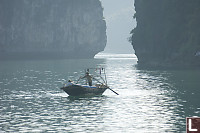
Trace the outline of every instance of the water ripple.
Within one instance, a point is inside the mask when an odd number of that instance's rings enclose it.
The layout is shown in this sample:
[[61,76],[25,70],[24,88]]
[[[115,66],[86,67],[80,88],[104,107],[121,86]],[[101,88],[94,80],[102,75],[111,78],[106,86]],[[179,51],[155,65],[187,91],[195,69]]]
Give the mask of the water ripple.
[[[78,60],[46,61],[42,62],[38,61],[32,62],[21,62],[22,66],[16,63],[8,66],[6,62],[0,66],[0,87],[1,91],[0,98],[0,132],[92,132],[150,132],[181,132],[185,130],[185,117],[196,116],[200,114],[199,97],[199,93],[197,90],[199,84],[197,80],[188,79],[180,75],[187,74],[187,72],[155,70],[139,70],[132,63],[137,61],[131,56],[130,58],[125,56],[121,57],[114,56],[108,59]],[[106,67],[108,83],[110,87],[121,95],[117,96],[107,89],[103,96],[87,97],[68,97],[68,95],[59,89],[66,80],[71,79],[76,80],[80,73],[84,73],[83,69],[88,68],[87,63],[91,68],[101,64]],[[199,76],[196,71],[191,74]]]

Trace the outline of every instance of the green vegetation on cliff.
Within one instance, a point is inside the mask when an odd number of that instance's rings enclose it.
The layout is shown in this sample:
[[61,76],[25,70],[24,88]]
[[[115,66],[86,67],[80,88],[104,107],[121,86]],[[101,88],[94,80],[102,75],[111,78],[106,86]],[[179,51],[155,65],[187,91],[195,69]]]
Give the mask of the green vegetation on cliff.
[[137,56],[139,64],[153,65],[160,66],[158,65],[164,66],[169,65],[167,66],[182,65],[195,65],[199,63],[199,57],[197,53],[200,51],[200,27],[199,29],[200,21],[200,0],[139,0],[135,0],[135,7],[136,13],[134,16],[137,22],[137,27],[131,31],[132,35],[131,40]]

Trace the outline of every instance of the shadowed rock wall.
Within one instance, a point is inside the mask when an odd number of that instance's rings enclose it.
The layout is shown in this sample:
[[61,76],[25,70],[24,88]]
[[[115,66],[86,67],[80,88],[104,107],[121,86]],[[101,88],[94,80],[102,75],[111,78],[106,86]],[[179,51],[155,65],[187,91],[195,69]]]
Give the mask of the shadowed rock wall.
[[11,58],[91,58],[99,52],[104,50],[106,43],[106,24],[103,18],[103,9],[99,0],[0,0],[0,54],[2,59]]
[[153,66],[164,66],[168,67],[179,66],[195,66],[200,64],[200,27],[199,29],[200,21],[200,1],[198,0],[145,0],[135,0],[135,7],[136,13],[134,16],[137,21],[137,27],[132,30],[132,39],[131,37],[133,47],[138,58],[138,62],[140,65]]

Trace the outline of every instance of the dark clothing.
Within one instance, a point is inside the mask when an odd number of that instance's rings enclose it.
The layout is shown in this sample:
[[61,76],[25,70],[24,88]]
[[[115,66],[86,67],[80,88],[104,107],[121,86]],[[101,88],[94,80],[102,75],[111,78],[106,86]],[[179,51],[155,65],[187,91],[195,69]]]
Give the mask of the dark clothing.
[[92,86],[92,76],[90,75],[86,75],[82,78],[86,78],[89,85],[90,86]]
[[92,86],[92,82],[88,82],[89,86]]

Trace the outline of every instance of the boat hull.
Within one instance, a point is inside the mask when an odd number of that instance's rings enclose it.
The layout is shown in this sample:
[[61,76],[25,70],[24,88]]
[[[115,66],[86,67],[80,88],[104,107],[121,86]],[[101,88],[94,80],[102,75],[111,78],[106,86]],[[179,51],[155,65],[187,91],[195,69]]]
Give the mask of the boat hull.
[[100,88],[87,86],[77,85],[70,85],[72,86],[62,87],[61,89],[66,92],[69,96],[74,96],[89,95],[102,95],[107,88],[105,87]]

